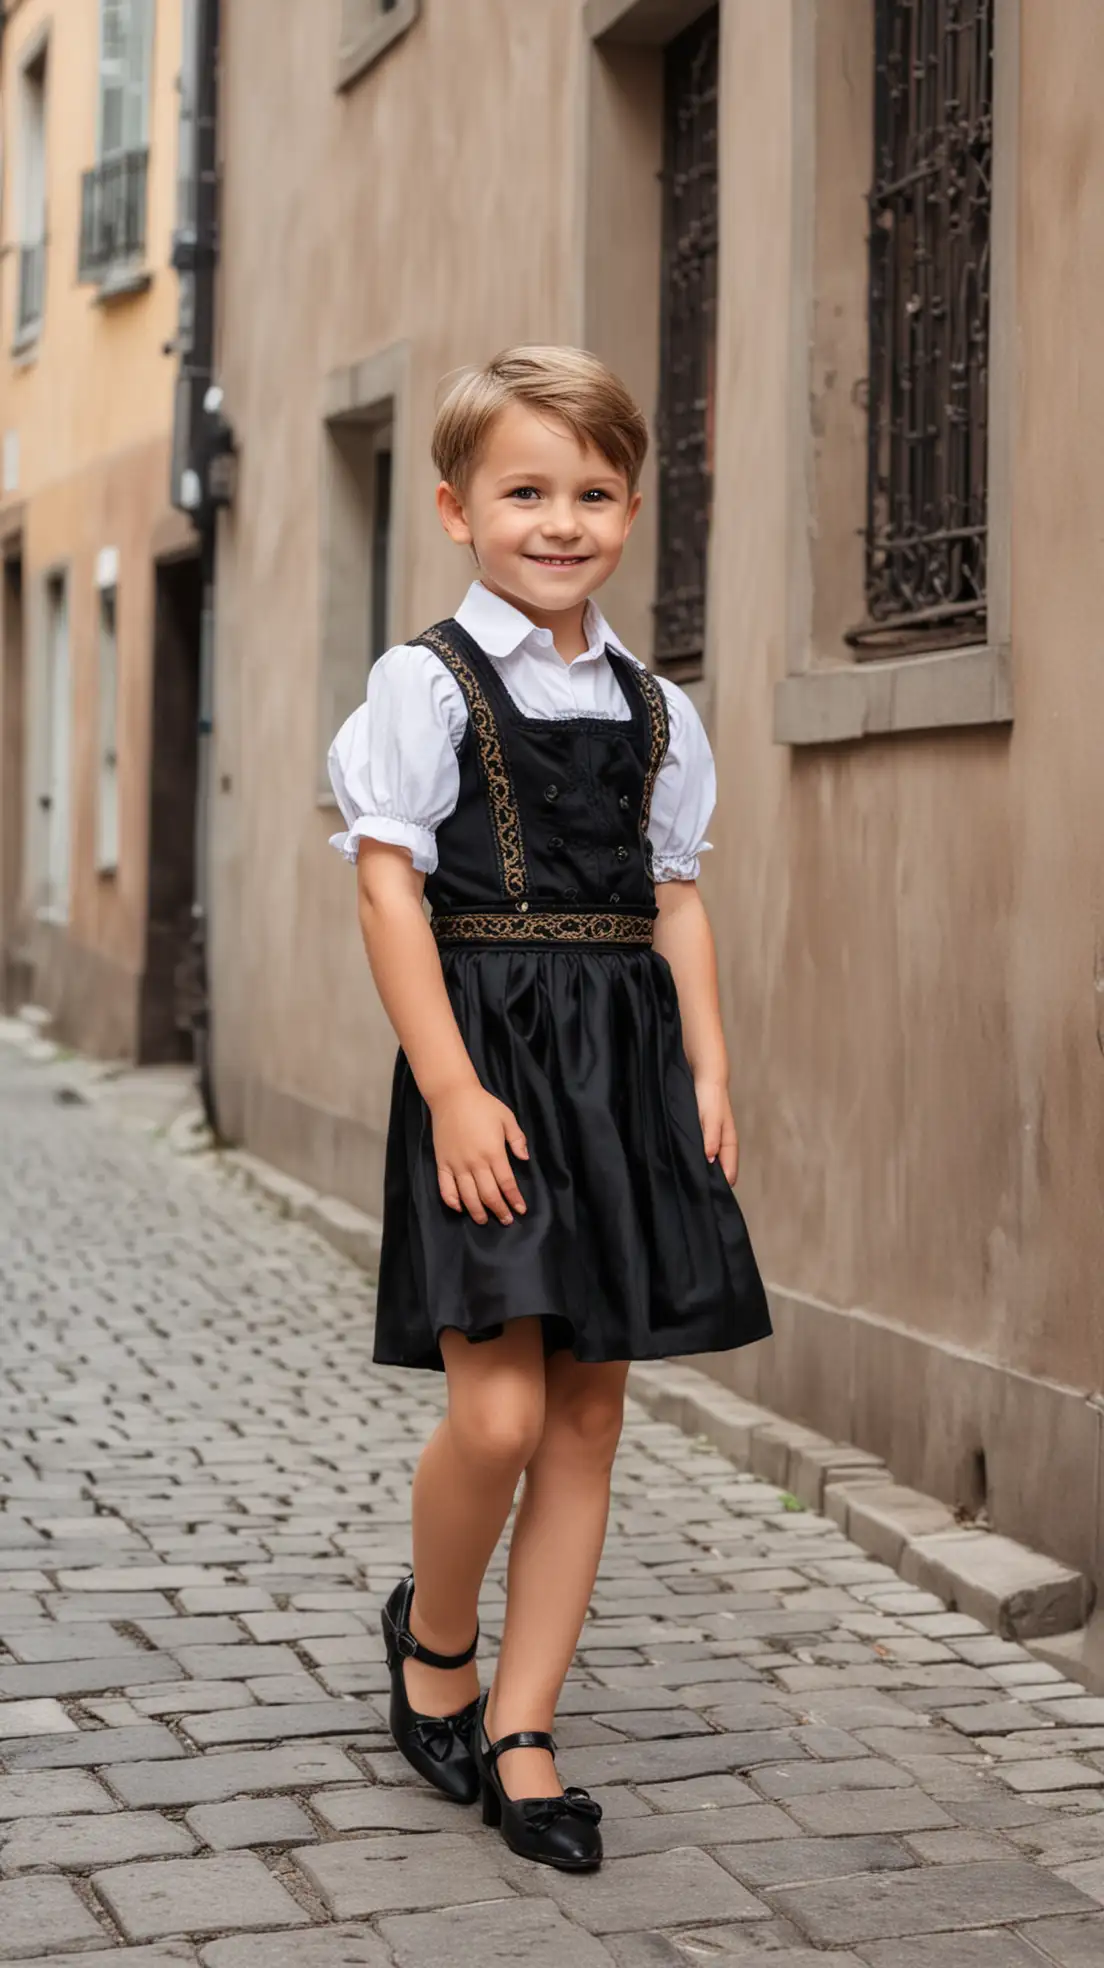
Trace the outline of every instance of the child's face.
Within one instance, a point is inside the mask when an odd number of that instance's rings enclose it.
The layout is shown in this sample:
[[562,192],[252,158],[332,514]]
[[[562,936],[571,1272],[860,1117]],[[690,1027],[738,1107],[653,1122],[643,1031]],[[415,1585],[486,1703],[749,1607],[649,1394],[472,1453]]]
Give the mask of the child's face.
[[630,494],[626,479],[593,444],[581,445],[567,427],[520,404],[511,404],[496,418],[462,499],[444,484],[439,488],[438,501],[444,526],[455,541],[473,546],[484,582],[526,610],[552,615],[578,607],[615,571],[640,503],[640,493]]

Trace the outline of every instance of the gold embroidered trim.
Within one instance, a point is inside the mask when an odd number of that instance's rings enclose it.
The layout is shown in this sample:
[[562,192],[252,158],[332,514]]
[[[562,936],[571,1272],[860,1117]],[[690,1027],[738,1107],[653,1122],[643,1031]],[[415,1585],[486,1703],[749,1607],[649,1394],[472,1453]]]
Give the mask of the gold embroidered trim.
[[669,745],[670,731],[669,715],[666,697],[654,674],[644,669],[636,669],[633,674],[644,696],[648,712],[651,734],[650,756],[646,773],[641,812],[640,828],[642,836],[647,836],[655,784]]
[[529,910],[523,912],[486,912],[448,913],[434,916],[431,923],[438,943],[490,942],[520,944],[599,943],[650,946],[653,941],[653,919],[649,916],[595,911],[571,912]]
[[479,750],[480,760],[486,784],[504,891],[510,897],[524,896],[529,888],[519,810],[510,772],[494,713],[472,666],[440,631],[431,627],[417,639],[434,650],[456,678],[464,694]]

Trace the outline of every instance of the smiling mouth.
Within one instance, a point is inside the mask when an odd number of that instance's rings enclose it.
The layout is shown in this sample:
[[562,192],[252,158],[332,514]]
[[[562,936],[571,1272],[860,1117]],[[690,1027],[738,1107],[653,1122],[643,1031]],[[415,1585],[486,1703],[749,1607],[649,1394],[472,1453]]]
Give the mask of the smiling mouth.
[[563,555],[526,555],[525,557],[538,565],[555,568],[571,568],[583,565],[589,560],[590,556],[580,555],[573,556]]

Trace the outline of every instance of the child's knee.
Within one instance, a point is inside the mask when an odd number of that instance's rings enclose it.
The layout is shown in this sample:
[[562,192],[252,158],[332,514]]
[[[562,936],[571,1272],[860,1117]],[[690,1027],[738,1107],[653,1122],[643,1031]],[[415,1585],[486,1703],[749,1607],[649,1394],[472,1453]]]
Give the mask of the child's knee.
[[489,1393],[491,1397],[450,1407],[450,1421],[459,1447],[466,1458],[489,1470],[521,1472],[527,1465],[540,1441],[544,1423],[544,1404],[542,1390],[512,1388]]
[[549,1417],[548,1427],[554,1430],[568,1452],[577,1458],[599,1466],[613,1463],[623,1427],[624,1401],[622,1393],[583,1389],[558,1402]]

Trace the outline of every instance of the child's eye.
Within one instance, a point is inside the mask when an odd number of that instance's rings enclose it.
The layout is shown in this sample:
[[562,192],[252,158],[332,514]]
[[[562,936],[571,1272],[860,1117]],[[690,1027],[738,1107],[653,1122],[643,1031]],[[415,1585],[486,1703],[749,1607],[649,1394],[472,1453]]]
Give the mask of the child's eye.
[[539,491],[533,486],[522,486],[513,489],[509,495],[510,499],[519,499],[527,502],[540,497]]
[[607,501],[611,496],[608,492],[601,488],[589,488],[582,496],[584,501],[603,502]]

